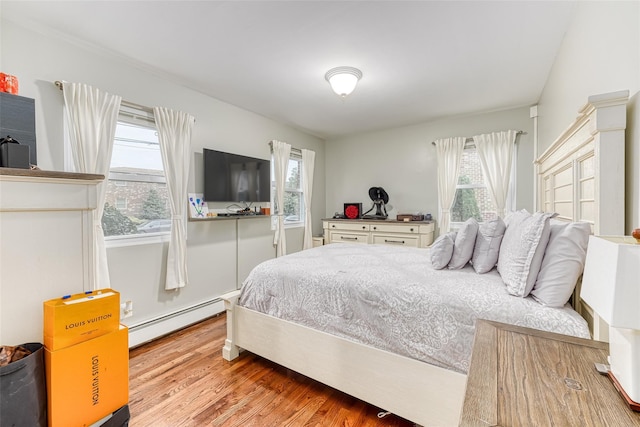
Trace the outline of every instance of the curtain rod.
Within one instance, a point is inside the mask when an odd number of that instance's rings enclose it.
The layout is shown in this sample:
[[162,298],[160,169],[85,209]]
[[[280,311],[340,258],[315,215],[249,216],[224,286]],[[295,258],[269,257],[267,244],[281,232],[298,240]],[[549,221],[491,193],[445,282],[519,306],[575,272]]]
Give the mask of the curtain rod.
[[[137,109],[148,113],[153,114],[153,108],[152,108],[131,102],[125,100],[121,100],[121,105],[127,107]],[[54,83],[62,92],[63,88],[63,82],[61,81],[55,81]]]
[[[466,138],[465,143],[472,142],[474,141],[473,137],[468,137],[470,138]],[[516,135],[524,134],[525,132],[521,130],[517,130],[519,131],[516,131]],[[434,141],[432,141],[432,145],[436,146],[436,142]]]
[[[297,148],[296,148],[292,146],[291,148],[291,152],[301,155],[302,153],[301,149]],[[271,147],[273,147],[273,140],[271,141],[269,141],[268,144]]]

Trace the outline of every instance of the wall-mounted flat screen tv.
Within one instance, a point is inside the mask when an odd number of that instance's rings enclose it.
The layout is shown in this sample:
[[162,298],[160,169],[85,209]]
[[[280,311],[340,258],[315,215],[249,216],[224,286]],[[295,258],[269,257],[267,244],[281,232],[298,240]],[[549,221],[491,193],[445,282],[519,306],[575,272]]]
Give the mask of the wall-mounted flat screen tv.
[[270,202],[271,177],[270,170],[270,161],[266,160],[213,150],[204,148],[203,152],[204,164],[204,200],[212,202]]

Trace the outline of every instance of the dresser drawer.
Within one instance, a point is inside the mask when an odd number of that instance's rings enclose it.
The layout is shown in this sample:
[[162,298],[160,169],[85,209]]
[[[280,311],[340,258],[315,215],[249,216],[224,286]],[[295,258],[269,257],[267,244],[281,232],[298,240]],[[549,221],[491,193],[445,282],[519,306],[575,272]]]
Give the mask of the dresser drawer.
[[368,242],[369,235],[367,234],[350,233],[332,232],[330,235],[330,243],[362,243],[367,244]]
[[414,226],[395,224],[382,224],[378,225],[371,225],[371,232],[396,233],[412,233],[419,234],[419,226]]
[[434,228],[432,224],[424,224],[408,222],[404,224],[372,224],[370,228],[372,232],[396,233],[423,234],[432,232]]
[[338,230],[343,231],[341,230],[354,231],[363,231],[368,232],[370,229],[370,225],[357,222],[353,223],[345,222],[330,222],[328,225],[330,230]]
[[384,244],[402,246],[419,247],[419,243],[420,241],[419,236],[405,235],[380,235],[374,234],[372,243],[377,244]]

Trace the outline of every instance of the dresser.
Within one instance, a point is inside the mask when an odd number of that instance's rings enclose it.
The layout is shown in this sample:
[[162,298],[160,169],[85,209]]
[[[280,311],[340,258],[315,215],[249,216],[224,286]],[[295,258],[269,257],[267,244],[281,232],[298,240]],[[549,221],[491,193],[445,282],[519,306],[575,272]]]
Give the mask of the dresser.
[[632,411],[621,398],[608,376],[602,375],[595,370],[594,363],[606,363],[609,344],[495,322],[479,320],[477,324],[460,426],[640,426],[640,413]]
[[384,244],[425,248],[433,243],[435,225],[433,221],[412,221],[406,222],[393,220],[323,219],[324,243],[343,243]]

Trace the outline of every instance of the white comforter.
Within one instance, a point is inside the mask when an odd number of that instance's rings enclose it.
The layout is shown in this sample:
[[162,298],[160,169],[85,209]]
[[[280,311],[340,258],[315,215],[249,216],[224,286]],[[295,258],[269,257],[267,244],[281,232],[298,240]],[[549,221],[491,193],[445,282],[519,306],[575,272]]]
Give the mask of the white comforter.
[[429,250],[381,245],[347,244],[330,244],[267,261],[255,268],[243,284],[240,305],[266,314],[298,323],[336,335],[463,373],[468,371],[476,319],[486,319],[586,338],[590,337],[586,321],[567,305],[561,309],[544,307],[531,298],[519,298],[508,294],[499,274],[495,269],[485,274],[476,274],[470,265],[460,270],[434,270],[430,264]]

